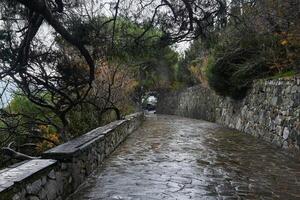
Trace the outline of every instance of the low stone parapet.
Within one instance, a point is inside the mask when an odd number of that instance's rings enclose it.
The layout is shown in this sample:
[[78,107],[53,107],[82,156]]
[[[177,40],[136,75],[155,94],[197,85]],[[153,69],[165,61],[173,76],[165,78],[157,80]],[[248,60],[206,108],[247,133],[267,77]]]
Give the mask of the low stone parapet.
[[103,163],[104,159],[111,154],[124,139],[131,133],[139,127],[143,119],[143,113],[136,113],[125,117],[125,119],[116,121],[102,127],[97,128],[75,139],[47,151],[43,154],[41,159],[38,159],[22,162],[0,171],[0,200],[57,200],[64,199],[78,188],[92,172],[94,170]]

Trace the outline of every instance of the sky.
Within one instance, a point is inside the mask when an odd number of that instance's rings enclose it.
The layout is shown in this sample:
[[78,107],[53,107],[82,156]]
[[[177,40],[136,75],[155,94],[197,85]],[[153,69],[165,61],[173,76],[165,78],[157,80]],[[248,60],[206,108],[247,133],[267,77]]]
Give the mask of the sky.
[[190,42],[184,41],[185,42],[176,43],[175,46],[175,51],[176,51],[182,56],[184,55],[185,51],[189,48],[190,44]]
[[6,83],[5,82],[1,80],[0,83],[0,98],[1,96],[0,103],[0,108],[5,107],[10,100],[12,95],[13,87],[14,86],[10,84],[8,88],[4,91],[5,87],[6,87]]

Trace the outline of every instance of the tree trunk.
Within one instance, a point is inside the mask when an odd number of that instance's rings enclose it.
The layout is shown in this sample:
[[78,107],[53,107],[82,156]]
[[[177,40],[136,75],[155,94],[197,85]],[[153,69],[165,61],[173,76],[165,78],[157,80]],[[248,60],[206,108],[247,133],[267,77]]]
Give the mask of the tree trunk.
[[59,129],[60,136],[64,143],[65,142],[66,142],[70,140],[70,136],[68,132],[69,123],[67,119],[65,114],[61,114],[60,116],[59,114],[59,117],[62,123],[62,126],[60,130]]

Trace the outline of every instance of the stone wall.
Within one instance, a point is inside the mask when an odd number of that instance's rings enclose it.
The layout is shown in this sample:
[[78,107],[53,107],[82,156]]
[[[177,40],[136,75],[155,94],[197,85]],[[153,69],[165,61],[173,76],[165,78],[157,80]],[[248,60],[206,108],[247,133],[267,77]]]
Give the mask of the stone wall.
[[200,86],[196,86],[179,92],[160,94],[157,107],[157,113],[170,114],[201,119],[214,122],[254,135],[283,148],[298,152],[300,144],[300,77],[294,77],[292,78],[269,80],[260,80],[256,82],[248,93],[245,99],[238,101],[216,95],[212,90]]
[[131,133],[140,126],[143,119],[143,113],[137,113],[132,115],[127,116],[126,119],[113,122],[105,126],[95,129],[88,133],[68,142],[49,150],[43,154],[41,159],[38,159],[22,162],[0,171],[0,200],[60,200],[65,199],[68,195],[72,193],[84,182],[85,178],[91,174],[98,166],[102,164],[104,159],[111,154],[120,143]]

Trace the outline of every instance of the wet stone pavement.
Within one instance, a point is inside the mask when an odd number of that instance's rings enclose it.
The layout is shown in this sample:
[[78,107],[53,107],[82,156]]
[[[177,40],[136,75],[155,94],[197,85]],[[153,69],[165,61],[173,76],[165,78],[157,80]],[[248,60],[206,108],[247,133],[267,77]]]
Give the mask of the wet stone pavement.
[[292,199],[300,199],[300,161],[290,158],[280,150],[251,136],[231,130],[209,122],[172,116],[160,115],[152,115],[147,117],[142,127],[134,133],[106,160],[104,165],[90,177],[87,181],[70,199],[75,200],[113,200],[117,199],[126,200],[156,200],[167,199],[171,200],[202,199],[279,199],[287,200]]

